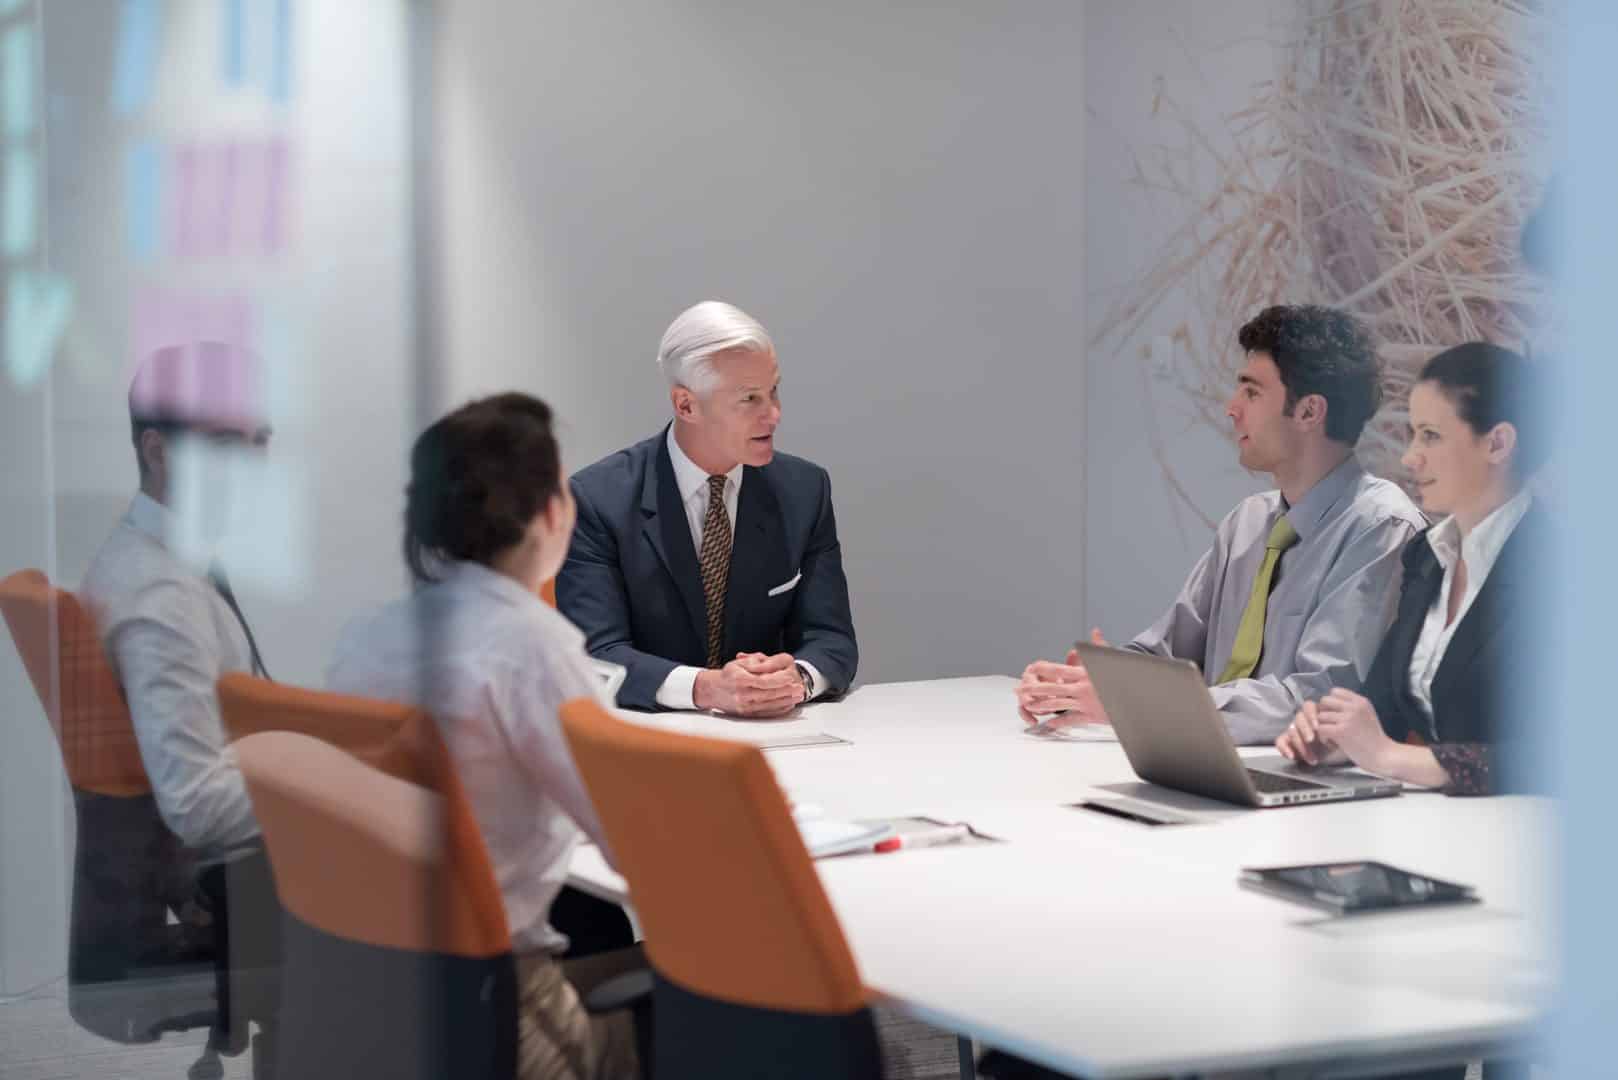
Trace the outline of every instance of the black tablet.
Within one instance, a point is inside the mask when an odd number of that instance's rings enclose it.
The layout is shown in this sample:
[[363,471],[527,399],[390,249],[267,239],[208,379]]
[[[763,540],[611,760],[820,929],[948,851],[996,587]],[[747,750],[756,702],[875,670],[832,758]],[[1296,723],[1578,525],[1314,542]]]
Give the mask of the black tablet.
[[1362,912],[1406,907],[1478,902],[1473,887],[1415,874],[1375,860],[1337,863],[1242,869],[1239,880],[1243,886],[1339,913]]

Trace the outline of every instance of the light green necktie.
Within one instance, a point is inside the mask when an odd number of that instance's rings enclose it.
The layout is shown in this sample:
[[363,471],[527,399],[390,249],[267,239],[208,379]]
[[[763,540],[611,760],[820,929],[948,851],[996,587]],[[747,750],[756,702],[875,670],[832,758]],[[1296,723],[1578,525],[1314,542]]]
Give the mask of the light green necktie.
[[1284,513],[1276,522],[1268,535],[1265,554],[1240,621],[1230,660],[1217,682],[1221,684],[1250,677],[1257,666],[1263,647],[1267,602],[1276,567],[1283,552],[1297,542],[1299,536]]

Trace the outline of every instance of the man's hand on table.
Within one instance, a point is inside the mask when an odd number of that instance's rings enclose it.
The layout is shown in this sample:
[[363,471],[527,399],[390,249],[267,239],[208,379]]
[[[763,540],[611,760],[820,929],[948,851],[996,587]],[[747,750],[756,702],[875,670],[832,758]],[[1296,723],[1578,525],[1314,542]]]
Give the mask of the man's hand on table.
[[[1044,722],[1055,728],[1109,722],[1076,650],[1069,650],[1063,663],[1041,660],[1031,663],[1024,671],[1015,691],[1020,715],[1028,725]],[[1099,629],[1092,629],[1091,640],[1098,645],[1108,644]]]

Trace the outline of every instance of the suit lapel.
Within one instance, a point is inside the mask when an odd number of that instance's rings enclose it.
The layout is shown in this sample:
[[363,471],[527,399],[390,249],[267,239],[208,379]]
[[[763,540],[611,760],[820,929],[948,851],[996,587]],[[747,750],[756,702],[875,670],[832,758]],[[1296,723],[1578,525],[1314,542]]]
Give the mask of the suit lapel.
[[1463,617],[1440,662],[1432,688],[1432,697],[1435,704],[1441,700],[1447,700],[1454,694],[1457,682],[1467,676],[1472,665],[1503,625],[1503,616],[1508,614],[1514,602],[1511,595],[1514,587],[1508,582],[1496,580],[1492,571],[1471,606]]
[[1394,683],[1392,689],[1406,714],[1412,718],[1424,715],[1410,688],[1409,674],[1415,648],[1427,616],[1441,589],[1443,569],[1424,534],[1418,541],[1423,545],[1422,559],[1417,566],[1407,569],[1408,576],[1402,589],[1398,614],[1390,630],[1393,637],[1391,670]]
[[751,638],[745,632],[747,615],[759,609],[771,584],[767,579],[771,571],[784,561],[783,530],[780,505],[765,473],[749,465],[744,471],[739,497],[726,598],[724,648],[727,659],[740,650],[737,642]]
[[1434,701],[1451,693],[1457,681],[1466,676],[1473,662],[1503,628],[1508,618],[1528,618],[1529,614],[1517,600],[1519,578],[1529,569],[1523,565],[1538,542],[1538,515],[1531,509],[1507,540],[1475,599],[1457,627],[1440,663],[1432,688]]
[[699,644],[706,641],[706,607],[701,582],[700,570],[665,440],[660,440],[654,460],[645,477],[642,495],[643,532],[663,563],[685,603],[692,633]]

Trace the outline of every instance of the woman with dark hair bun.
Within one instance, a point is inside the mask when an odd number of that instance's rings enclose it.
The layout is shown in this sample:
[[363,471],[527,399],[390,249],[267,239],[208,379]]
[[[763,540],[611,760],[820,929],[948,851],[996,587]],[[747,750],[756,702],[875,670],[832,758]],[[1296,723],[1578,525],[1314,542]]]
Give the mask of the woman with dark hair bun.
[[1544,590],[1545,567],[1535,560],[1550,530],[1527,484],[1548,450],[1542,420],[1536,409],[1532,368],[1521,356],[1498,346],[1473,341],[1441,352],[1427,364],[1409,395],[1411,442],[1403,458],[1425,513],[1442,518],[1410,542],[1403,553],[1404,574],[1398,612],[1375,657],[1362,695],[1339,688],[1304,706],[1276,743],[1283,755],[1307,765],[1353,763],[1373,772],[1456,794],[1480,795],[1516,787],[1508,776],[1523,763],[1522,747],[1509,750],[1520,716],[1517,693],[1528,673],[1523,660],[1537,626],[1531,600]]
[[420,436],[412,451],[404,534],[404,558],[417,586],[413,593],[347,629],[327,678],[335,691],[409,703],[431,713],[441,730],[487,846],[504,901],[519,972],[518,1075],[524,1080],[632,1077],[637,1074],[633,1026],[627,1014],[591,1018],[558,962],[569,940],[550,925],[550,913],[581,835],[608,852],[604,832],[569,753],[557,714],[561,702],[600,691],[579,630],[539,596],[566,558],[575,519],[575,505],[562,473],[548,406],[531,396],[511,392],[472,402],[437,421]]
[[418,586],[437,582],[445,568],[457,562],[471,562],[494,568],[495,560],[522,560],[529,564],[506,574],[527,583],[526,572],[543,573],[541,581],[553,576],[558,566],[540,567],[545,534],[561,531],[563,560],[574,519],[573,500],[561,473],[558,449],[551,428],[552,414],[546,403],[522,393],[507,393],[476,401],[442,418],[422,433],[412,451],[404,539],[405,561]]

